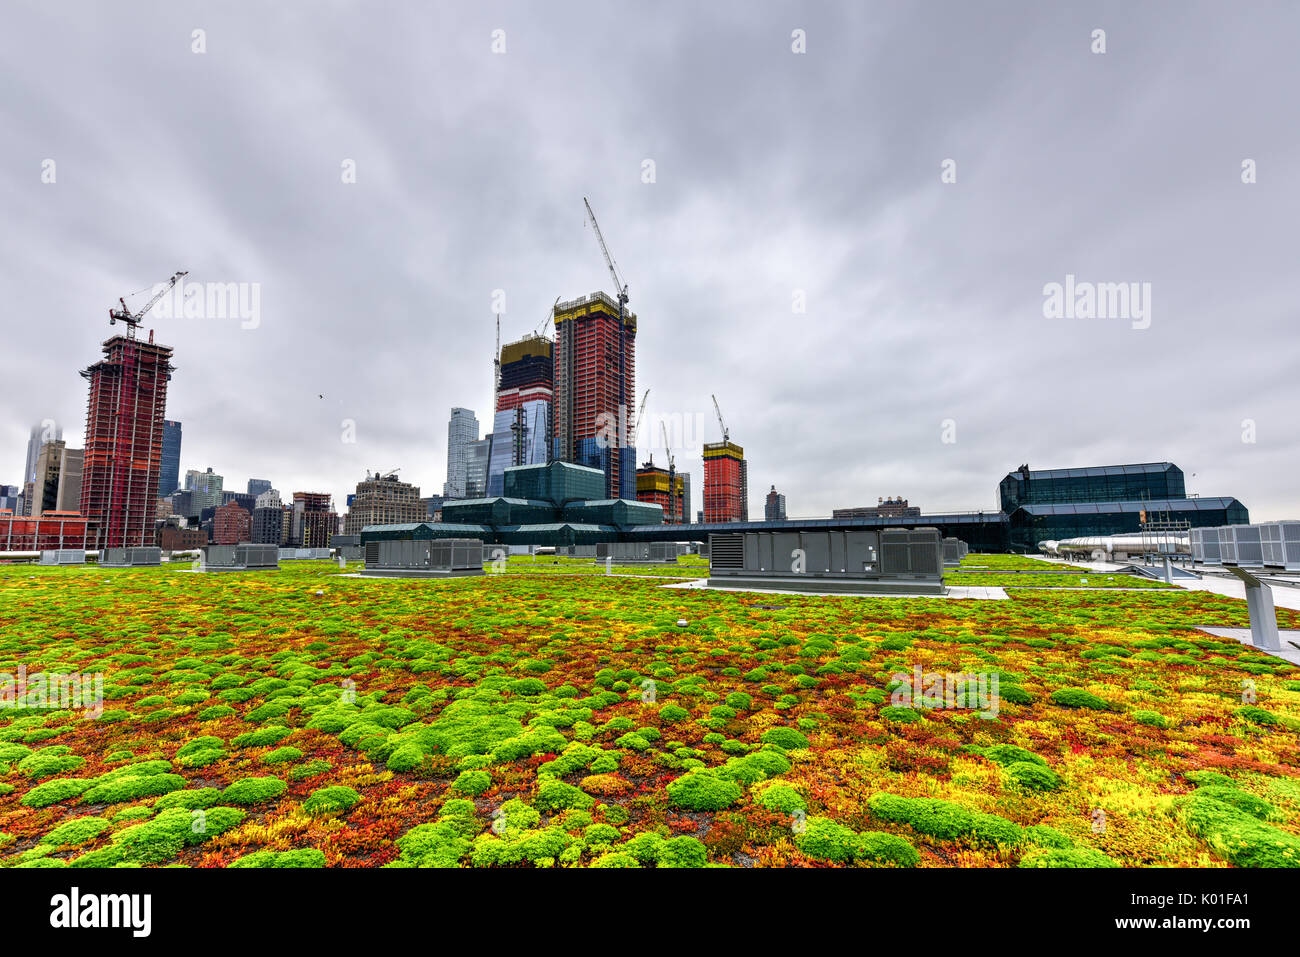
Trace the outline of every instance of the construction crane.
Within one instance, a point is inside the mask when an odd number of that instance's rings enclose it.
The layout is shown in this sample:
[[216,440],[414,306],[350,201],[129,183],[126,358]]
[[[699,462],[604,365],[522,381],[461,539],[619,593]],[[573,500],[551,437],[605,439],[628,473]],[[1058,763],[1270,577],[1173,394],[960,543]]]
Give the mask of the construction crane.
[[644,413],[649,394],[651,390],[647,388],[644,393],[634,423],[632,423],[633,435],[640,424]]
[[665,422],[661,421],[661,427],[664,446],[668,461],[668,483],[669,513],[668,524],[676,524],[676,487],[675,458],[671,450]]
[[715,394],[712,398],[717,418],[722,432],[723,442],[729,442],[729,431],[725,423]]
[[629,300],[628,287],[619,274],[614,260],[609,252],[596,218],[588,200],[584,196],[584,203],[587,215],[590,221],[612,279],[615,285],[616,294],[620,307],[620,322],[623,317],[623,307]]
[[110,309],[109,313],[111,325],[119,321],[126,323],[128,328],[127,337],[134,338],[134,331],[144,317],[174,286],[183,277],[188,275],[188,271],[177,271],[159,292],[150,299],[143,308],[133,314],[127,306],[124,297],[119,298],[121,309]]
[[547,312],[542,323],[535,330],[534,335],[538,337],[544,336],[547,328],[552,320],[554,311],[560,300],[560,296],[557,296],[551,308]]
[[[618,367],[618,388],[619,404],[626,402],[626,330],[625,321],[626,305],[629,301],[628,286],[622,279],[616,267],[614,259],[609,252],[596,218],[588,200],[584,196],[584,204],[611,277],[615,286],[618,303],[618,324],[619,344]],[[615,498],[619,497],[618,490],[612,488],[612,471],[606,474],[606,494]],[[623,478],[620,469],[620,485]]]
[[495,313],[496,327],[496,339],[493,363],[494,367],[493,382],[493,399],[492,406],[493,414],[497,409],[499,398],[501,365],[500,358],[500,312]]

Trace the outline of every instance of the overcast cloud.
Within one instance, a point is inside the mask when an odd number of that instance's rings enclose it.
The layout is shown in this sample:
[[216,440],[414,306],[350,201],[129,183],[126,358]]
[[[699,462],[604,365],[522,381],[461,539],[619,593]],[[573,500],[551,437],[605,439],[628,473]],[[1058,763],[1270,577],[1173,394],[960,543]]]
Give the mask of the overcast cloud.
[[[261,320],[168,318],[146,323],[176,354],[167,414],[184,422],[182,469],[212,467],[241,492],[248,476],[270,478],[280,491],[321,490],[342,498],[369,469],[398,468],[426,494],[442,491],[449,407],[470,406],[490,428],[493,290],[505,290],[504,339],[537,327],[553,301],[611,286],[582,206],[589,196],[639,315],[636,380],[653,413],[691,416],[714,441],[713,392],[749,462],[751,517],[771,483],[787,495],[790,516],[809,516],[899,493],[928,511],[994,506],[996,481],[1023,461],[1040,468],[1171,460],[1187,471],[1189,492],[1239,497],[1256,520],[1297,517],[1297,229],[1300,218],[1300,9],[1294,4],[778,3],[167,3],[7,3],[0,38],[0,255],[6,331],[0,349],[0,483],[19,481],[29,426],[51,416],[80,444],[87,388],[76,372],[97,359],[115,299],[189,269],[191,281],[260,283]],[[1046,319],[1044,284],[1077,281],[1151,283],[1149,329],[1125,319]],[[699,508],[703,475],[698,450],[678,450]],[[806,30],[806,54],[792,52],[793,30]],[[1105,29],[1106,53],[1092,53],[1093,30]],[[1256,161],[1257,183],[1241,181],[1246,159]],[[946,159],[956,162],[956,183],[940,181]],[[493,53],[493,30],[504,30],[505,53]],[[344,161],[355,161],[356,183],[343,183]],[[55,183],[41,181],[46,159],[55,160]]]

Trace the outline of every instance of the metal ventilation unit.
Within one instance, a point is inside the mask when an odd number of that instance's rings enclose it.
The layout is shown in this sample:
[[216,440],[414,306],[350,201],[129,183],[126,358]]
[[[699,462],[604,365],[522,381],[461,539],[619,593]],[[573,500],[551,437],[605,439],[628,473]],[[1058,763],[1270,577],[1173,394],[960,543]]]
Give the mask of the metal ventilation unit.
[[969,548],[966,543],[954,537],[946,537],[942,539],[943,553],[943,563],[945,568],[955,568],[960,565],[961,561],[969,553]]
[[399,540],[368,542],[366,546],[366,564],[362,574],[385,577],[422,577],[441,578],[483,575],[484,544],[480,539],[439,539],[435,540]]
[[914,529],[738,532],[710,535],[710,585],[716,587],[736,587],[875,594],[943,594],[943,543],[937,528]]
[[86,564],[86,552],[82,549],[57,549],[41,551],[39,564],[44,565],[75,565]]
[[1222,559],[1220,537],[1221,528],[1190,528],[1189,533],[1189,541],[1193,562],[1208,565],[1222,565]]
[[1213,528],[1191,528],[1189,536],[1193,561],[1207,565],[1234,565],[1244,567],[1272,567],[1295,571],[1300,569],[1300,521],[1279,521],[1252,525],[1238,525]]
[[333,555],[330,547],[310,547],[308,548],[278,548],[278,561],[302,560],[319,561],[329,561]]
[[202,570],[212,572],[278,570],[280,549],[274,544],[241,543],[234,545],[210,545],[203,549]]
[[161,549],[157,547],[115,547],[105,549],[101,552],[99,566],[104,567],[124,568],[129,567],[157,566],[161,565]]
[[595,558],[598,563],[603,563],[607,560],[617,563],[635,563],[639,564],[658,563],[677,563],[682,548],[675,542],[608,542],[595,545]]

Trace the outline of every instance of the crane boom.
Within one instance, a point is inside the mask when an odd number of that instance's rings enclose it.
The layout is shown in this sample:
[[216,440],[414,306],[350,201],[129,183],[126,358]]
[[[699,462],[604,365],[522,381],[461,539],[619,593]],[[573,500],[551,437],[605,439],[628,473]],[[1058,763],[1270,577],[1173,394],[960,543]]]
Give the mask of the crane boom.
[[139,311],[133,314],[126,304],[124,297],[119,298],[120,310],[110,309],[110,324],[114,324],[119,320],[126,323],[130,334],[143,319],[146,314],[167,294],[181,278],[189,273],[185,271],[178,271],[170,279],[161,290],[154,295]]
[[534,335],[537,336],[543,336],[553,317],[554,310],[560,300],[560,296],[557,296],[552,306],[548,311],[543,321],[536,329]]
[[651,390],[647,388],[644,394],[638,410],[636,419],[632,424],[632,434],[634,435],[642,420],[649,394]]
[[627,284],[623,282],[619,275],[613,259],[609,252],[596,218],[588,200],[584,196],[584,203],[588,217],[591,223],[615,287],[617,297],[620,303],[628,302],[628,293]]
[[715,395],[711,395],[715,407],[715,411],[722,433],[724,442],[729,441],[729,431],[725,423],[717,400]]

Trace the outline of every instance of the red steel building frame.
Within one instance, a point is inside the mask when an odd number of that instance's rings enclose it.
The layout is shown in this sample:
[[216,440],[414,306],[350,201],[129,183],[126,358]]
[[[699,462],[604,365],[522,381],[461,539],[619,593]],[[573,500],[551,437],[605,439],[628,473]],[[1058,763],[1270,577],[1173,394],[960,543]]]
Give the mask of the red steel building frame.
[[81,373],[90,383],[86,423],[81,512],[91,524],[95,548],[153,545],[158,476],[160,466],[167,387],[171,371],[171,348],[155,344],[151,333],[147,343],[128,336],[113,336],[102,344],[104,358]]

